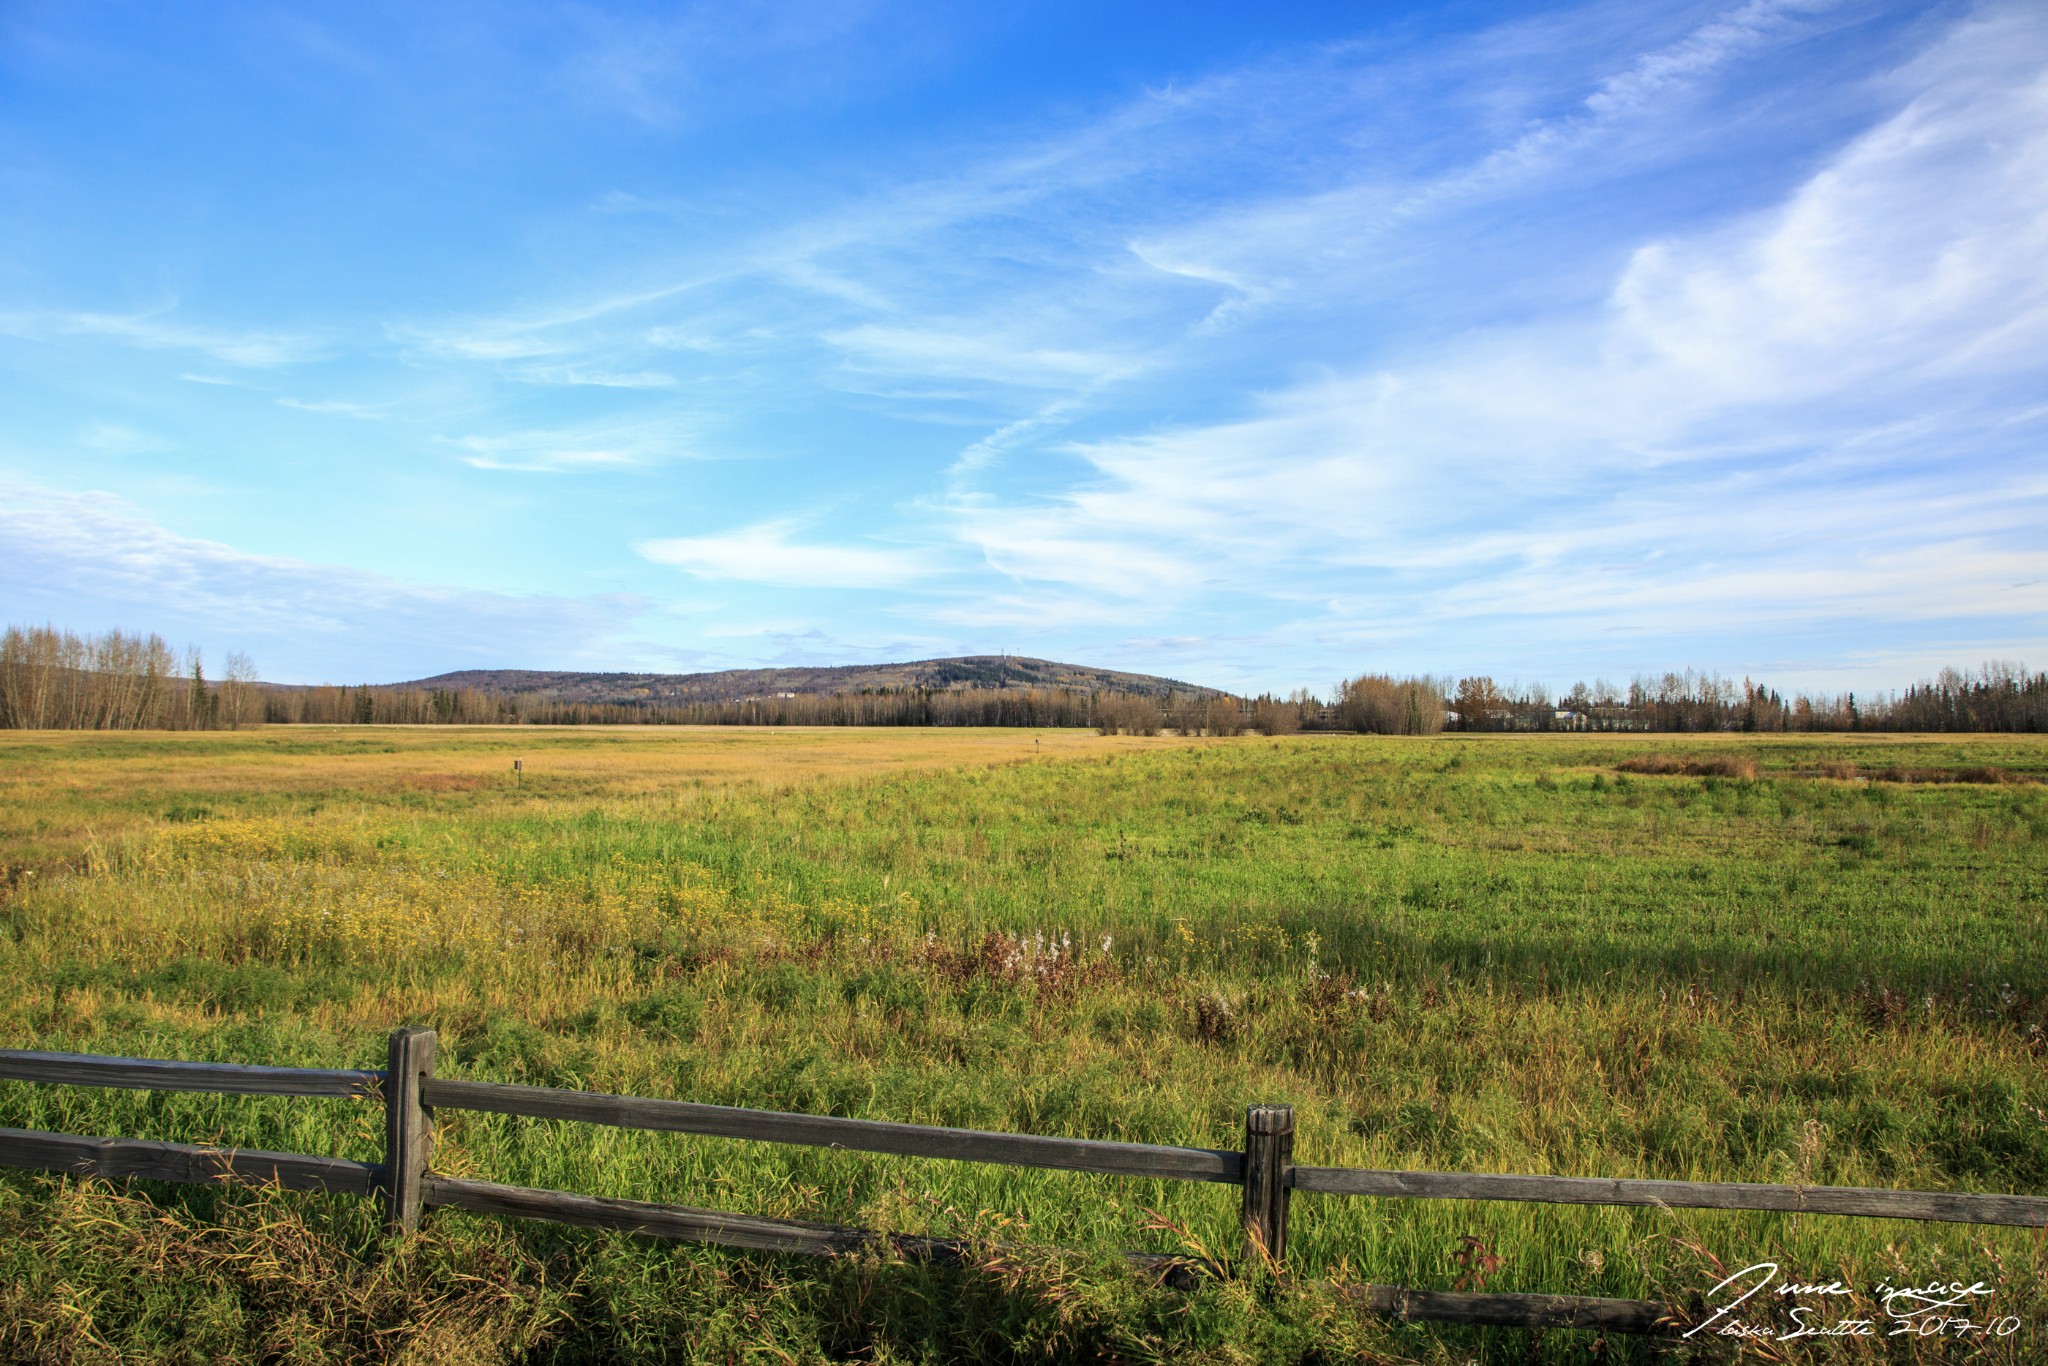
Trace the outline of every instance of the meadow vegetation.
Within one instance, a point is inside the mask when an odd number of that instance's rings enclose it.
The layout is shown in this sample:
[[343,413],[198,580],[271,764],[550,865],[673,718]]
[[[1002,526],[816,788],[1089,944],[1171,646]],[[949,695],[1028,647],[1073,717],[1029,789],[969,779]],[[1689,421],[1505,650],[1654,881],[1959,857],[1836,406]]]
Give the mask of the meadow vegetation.
[[[241,733],[0,733],[0,1042],[7,1046],[284,1064],[378,1066],[391,1027],[434,1025],[446,1074],[831,1114],[1236,1148],[1247,1102],[1293,1103],[1302,1163],[2048,1193],[2048,747],[2037,737],[1718,736],[1146,737],[1075,732],[342,727]],[[1359,1281],[1694,1301],[1726,1272],[1768,1258],[1809,1280],[1983,1279],[2025,1328],[2000,1344],[1915,1339],[1784,1345],[1788,1359],[2027,1360],[2048,1355],[2048,1251],[2040,1232],[1825,1217],[1295,1197],[1288,1284],[1252,1276],[1181,1292],[1120,1271],[1121,1249],[1237,1256],[1235,1188],[1091,1177],[447,1114],[434,1161],[449,1174],[970,1239],[967,1268],[751,1256],[439,1211],[419,1238],[383,1243],[369,1202],[9,1175],[0,1179],[0,1358],[30,1360],[1575,1360],[1648,1358],[1646,1343],[1391,1324],[1358,1315],[1332,1287]],[[0,1085],[0,1124],[378,1158],[381,1112],[354,1104]]]

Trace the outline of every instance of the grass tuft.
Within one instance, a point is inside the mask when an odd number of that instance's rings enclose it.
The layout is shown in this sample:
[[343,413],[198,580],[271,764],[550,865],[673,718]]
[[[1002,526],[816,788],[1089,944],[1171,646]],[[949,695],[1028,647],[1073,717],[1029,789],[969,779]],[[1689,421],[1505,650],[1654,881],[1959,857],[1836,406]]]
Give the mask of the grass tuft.
[[1760,765],[1754,757],[1743,755],[1727,755],[1705,758],[1668,754],[1656,754],[1625,759],[1614,766],[1619,772],[1656,775],[1709,776],[1753,781],[1759,777]]

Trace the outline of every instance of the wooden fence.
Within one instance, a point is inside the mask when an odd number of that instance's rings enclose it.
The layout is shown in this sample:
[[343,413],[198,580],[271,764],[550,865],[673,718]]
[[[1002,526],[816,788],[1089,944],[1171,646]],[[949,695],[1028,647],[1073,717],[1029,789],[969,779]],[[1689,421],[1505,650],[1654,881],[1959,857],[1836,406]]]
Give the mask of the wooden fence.
[[[386,1070],[286,1068],[0,1050],[0,1078],[95,1087],[382,1100],[386,1110],[386,1157],[380,1165],[329,1157],[0,1128],[0,1166],[176,1182],[235,1181],[381,1198],[393,1231],[415,1230],[425,1208],[440,1207],[776,1252],[833,1256],[875,1244],[867,1230],[440,1177],[430,1167],[436,1109],[479,1111],[843,1150],[1240,1185],[1248,1256],[1284,1270],[1289,1206],[1293,1193],[1793,1212],[2048,1227],[2048,1197],[1845,1188],[1392,1171],[1295,1165],[1293,1110],[1281,1105],[1249,1106],[1242,1150],[1214,1150],[958,1129],[460,1080],[435,1075],[436,1035],[429,1029],[400,1029],[391,1036]],[[1405,1319],[1655,1334],[1683,1329],[1679,1316],[1659,1302],[1574,1296],[1443,1292],[1365,1285],[1348,1292],[1365,1310]],[[949,1240],[893,1235],[885,1239],[902,1255],[957,1261],[968,1249]],[[1132,1254],[1133,1260],[1165,1276],[1228,1271],[1175,1258]]]

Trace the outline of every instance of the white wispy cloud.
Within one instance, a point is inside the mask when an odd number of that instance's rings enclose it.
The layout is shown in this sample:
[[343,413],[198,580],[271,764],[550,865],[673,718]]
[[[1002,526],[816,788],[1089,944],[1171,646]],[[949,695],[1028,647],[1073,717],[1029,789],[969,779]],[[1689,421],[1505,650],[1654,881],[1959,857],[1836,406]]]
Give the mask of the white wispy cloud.
[[65,337],[101,338],[141,349],[196,352],[226,363],[254,368],[276,367],[309,358],[315,352],[315,342],[305,335],[271,329],[222,329],[190,324],[175,319],[167,309],[128,314],[46,310],[21,312],[0,312],[0,333],[40,342]]
[[532,473],[561,473],[649,467],[680,459],[704,458],[687,430],[666,420],[634,423],[602,423],[573,428],[543,429],[491,434],[470,434],[455,438],[440,438],[441,444],[462,452],[463,463],[484,470]]
[[2048,25],[2037,11],[2013,10],[1967,23],[1898,76],[1914,92],[1906,107],[1857,140],[1780,209],[1704,241],[1649,244],[1637,253],[1615,293],[1617,340],[1704,390],[1705,402],[1789,397],[2039,367],[2048,333],[2048,178]]
[[522,382],[535,384],[628,389],[658,389],[674,387],[677,382],[673,376],[664,372],[647,370],[633,371],[610,371],[579,366],[523,367],[513,373]]
[[801,527],[795,519],[775,519],[717,535],[646,540],[635,547],[639,554],[652,562],[677,568],[701,578],[734,580],[781,587],[834,588],[898,588],[930,579],[939,568],[926,553],[908,549],[862,545],[803,543],[792,538]]
[[76,437],[80,445],[114,455],[130,455],[166,451],[174,448],[175,443],[160,435],[123,423],[102,420],[89,423]]
[[972,379],[1025,387],[1071,386],[1130,368],[1129,359],[1085,351],[1044,347],[1031,341],[1020,342],[986,330],[915,328],[867,324],[827,334],[824,340],[844,352],[848,364],[861,369],[940,380]]
[[[1507,142],[1411,183],[1353,170],[1351,142],[1413,92],[1390,89],[1368,46],[1302,51],[1138,96],[1096,117],[1011,143],[968,148],[958,168],[943,176],[888,183],[732,238],[691,239],[678,267],[513,315],[395,326],[393,336],[423,356],[484,362],[526,382],[670,388],[660,351],[682,345],[709,356],[737,347],[798,383],[821,345],[834,370],[811,380],[874,395],[916,388],[949,390],[941,410],[914,396],[894,411],[911,420],[988,422],[990,435],[965,450],[955,474],[971,472],[1102,408],[1125,383],[1176,369],[1191,348],[1306,289],[1323,304],[1389,269],[1369,257],[1372,242],[1487,197],[1507,198],[1563,164],[1582,170],[1614,160],[1617,136],[1649,143],[1662,115],[1730,65],[1797,32],[1801,6],[1752,0],[1619,64],[1564,112],[1520,128]],[[587,73],[667,70],[675,59],[666,36],[646,40],[628,62],[601,34],[591,51],[613,52]],[[1510,51],[1485,59],[1473,79],[1496,81],[1521,59]],[[1242,182],[1235,194],[1215,196],[1211,187],[1224,177]],[[1442,73],[1400,73],[1411,84]]]
[[[1522,615],[1575,622],[1805,619],[1929,620],[1971,604],[2006,618],[2042,613],[2048,602],[2022,585],[2048,565],[2037,531],[2048,508],[2033,469],[2043,425],[2014,419],[2041,406],[2029,390],[2048,358],[2048,222],[2048,21],[2010,8],[1967,20],[1896,77],[1900,107],[1835,155],[1776,208],[1707,231],[1646,243],[1628,259],[1603,309],[1469,334],[1427,360],[1332,377],[1278,391],[1240,420],[1073,444],[1093,477],[1034,498],[958,496],[948,505],[957,532],[1001,572],[1059,599],[1078,586],[1109,599],[1183,601],[1233,587],[1274,595],[1291,582],[1348,575],[1376,606],[1355,625]],[[1854,509],[1828,543],[1826,508]],[[1672,80],[1715,54],[1673,60]]]
[[713,102],[722,113],[736,102],[804,103],[863,63],[888,59],[888,45],[877,47],[862,32],[875,27],[876,9],[859,3],[809,5],[801,14],[752,5],[676,5],[646,14],[584,10],[568,12],[570,41],[557,80],[577,97],[654,127],[670,128],[706,117]]
[[564,341],[546,336],[544,328],[509,320],[433,326],[418,324],[395,324],[386,329],[394,341],[401,346],[429,358],[499,362],[529,360],[557,356],[571,348]]
[[276,399],[277,406],[318,414],[346,416],[364,420],[381,420],[387,415],[380,405],[370,405],[341,400],[307,400],[289,396]]
[[[667,350],[769,354],[788,367],[821,345],[842,374],[968,379],[986,387],[961,397],[1000,407],[1013,401],[1003,390],[1073,387],[1136,372],[1157,335],[1130,336],[1133,323],[1151,334],[1183,314],[1198,319],[1214,309],[1157,289],[1158,270],[1129,265],[1127,231],[1109,225],[1128,214],[1124,181],[1166,162],[1187,170],[1201,163],[1199,139],[1178,146],[1175,127],[1203,99],[1174,91],[1146,95],[1098,120],[1017,145],[972,148],[962,169],[941,177],[883,183],[869,194],[810,205],[737,237],[690,240],[681,265],[648,270],[640,283],[604,287],[503,315],[394,323],[389,335],[405,351],[424,360],[466,360],[502,365],[509,377],[563,383],[667,373],[651,363]],[[962,316],[963,299],[986,307]]]
[[[1150,268],[1227,290],[1205,323],[1214,326],[1309,292],[1323,299],[1394,284],[1417,270],[1421,256],[1406,239],[1463,212],[1541,192],[1557,181],[1613,180],[1671,154],[1670,143],[1688,132],[1677,120],[1699,91],[1750,55],[1792,41],[1823,4],[1754,0],[1711,17],[1669,42],[1631,58],[1560,113],[1522,119],[1509,139],[1419,176],[1386,169],[1381,157],[1363,158],[1363,173],[1337,168],[1305,193],[1266,193],[1228,199],[1219,209],[1161,225],[1131,240],[1130,251]],[[1512,83],[1526,67],[1557,65],[1554,34],[1535,39],[1524,25],[1480,42],[1500,49],[1467,78]],[[1351,92],[1342,66],[1333,74],[1311,67],[1322,103],[1353,115],[1397,119]],[[1258,94],[1272,99],[1268,83],[1298,75],[1285,67],[1257,74]],[[1234,81],[1219,81],[1206,98],[1243,99]]]
[[[61,491],[17,480],[0,481],[0,556],[9,566],[10,612],[55,613],[68,623],[138,623],[176,638],[213,640],[254,654],[266,677],[280,681],[386,681],[459,667],[611,660],[648,601],[631,595],[570,596],[490,592],[412,581],[355,568],[245,552],[225,543],[173,533],[116,493]],[[338,678],[320,660],[348,659],[349,676]]]

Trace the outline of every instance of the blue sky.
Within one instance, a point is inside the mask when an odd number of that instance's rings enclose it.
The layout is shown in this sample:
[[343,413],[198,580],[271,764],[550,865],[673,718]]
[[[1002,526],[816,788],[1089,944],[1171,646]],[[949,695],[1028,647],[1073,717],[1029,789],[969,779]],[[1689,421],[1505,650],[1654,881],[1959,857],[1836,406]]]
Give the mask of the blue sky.
[[1691,666],[1828,689],[1902,684],[1943,664],[2048,657],[2048,8],[2019,4],[1170,5],[133,5],[17,2],[0,10],[0,615],[245,651],[278,681],[382,681],[485,666],[683,670],[1009,651],[1283,691],[1372,669],[1570,682]]

